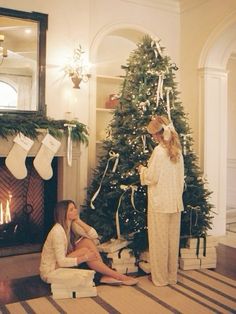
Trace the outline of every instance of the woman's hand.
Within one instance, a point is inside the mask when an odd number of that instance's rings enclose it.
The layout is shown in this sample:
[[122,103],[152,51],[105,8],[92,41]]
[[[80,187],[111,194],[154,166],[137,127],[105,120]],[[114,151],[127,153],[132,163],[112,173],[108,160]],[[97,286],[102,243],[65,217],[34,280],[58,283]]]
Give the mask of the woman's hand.
[[141,172],[141,168],[144,166],[141,164],[137,166],[137,169],[139,173]]

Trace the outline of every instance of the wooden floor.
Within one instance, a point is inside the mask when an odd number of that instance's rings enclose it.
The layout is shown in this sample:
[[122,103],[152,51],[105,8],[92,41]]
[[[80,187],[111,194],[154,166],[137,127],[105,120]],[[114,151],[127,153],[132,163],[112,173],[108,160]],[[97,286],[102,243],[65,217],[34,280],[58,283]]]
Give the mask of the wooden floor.
[[[13,279],[9,280],[0,280],[0,314],[1,312],[1,304],[7,304],[31,299],[50,295],[50,286],[42,281],[38,275],[33,276],[29,276],[24,278]],[[230,278],[236,280],[236,249],[225,245],[219,244],[217,248],[217,267],[214,271]],[[22,267],[19,263],[16,267]]]

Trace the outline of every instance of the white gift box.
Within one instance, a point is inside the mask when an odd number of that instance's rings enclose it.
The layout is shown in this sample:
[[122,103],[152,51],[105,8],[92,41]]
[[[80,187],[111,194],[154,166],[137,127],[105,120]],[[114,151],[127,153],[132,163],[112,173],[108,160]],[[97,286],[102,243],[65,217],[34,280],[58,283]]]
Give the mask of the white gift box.
[[54,271],[48,276],[48,282],[52,284],[62,284],[66,286],[66,287],[70,287],[72,288],[78,286],[84,286],[91,285],[91,282],[93,282],[95,271],[91,270],[78,269],[70,268],[59,268]]
[[138,272],[138,267],[133,264],[131,264],[121,265],[122,264],[115,265],[113,263],[112,268],[114,269],[118,272],[122,273],[123,274],[130,273],[134,273]]
[[97,246],[99,252],[104,252],[106,253],[115,252],[127,246],[132,242],[124,239],[111,239],[110,241],[103,243]]
[[[206,247],[214,247],[218,245],[218,238],[214,236],[207,236],[206,239]],[[198,238],[189,238],[187,242],[187,247],[192,248],[197,248]],[[199,248],[204,248],[204,238],[199,238]]]
[[107,254],[107,257],[113,259],[113,260],[116,259],[116,260],[119,259],[130,259],[128,258],[133,257],[132,252],[132,250],[127,248],[126,249],[122,249],[121,251],[112,252]]
[[200,269],[200,264],[201,260],[197,258],[190,259],[186,259],[180,258],[179,261],[179,265],[180,269],[185,270],[196,269]]
[[211,263],[207,264],[201,264],[201,269],[215,269],[216,267],[216,263]]
[[133,257],[122,259],[124,258],[112,258],[112,265],[114,264],[118,265],[131,264],[135,264],[136,260],[134,256]]
[[[181,248],[180,251],[181,258],[187,258],[185,259],[193,258],[197,258],[196,249],[197,248]],[[206,257],[212,257],[210,258],[216,257],[216,248],[214,247],[207,247],[206,250]],[[203,257],[204,255],[204,249],[200,247],[198,257]]]
[[214,257],[202,257],[201,260],[201,268],[216,268],[217,259],[216,256]]
[[52,291],[52,295],[53,299],[61,299],[76,298],[89,297],[93,297],[97,296],[97,288],[95,287],[85,287],[87,288],[82,288],[78,290],[70,290],[64,289],[66,290],[60,289],[55,289]]
[[60,290],[65,290],[69,291],[73,290],[78,291],[85,288],[90,288],[95,286],[95,285],[94,281],[91,281],[86,284],[87,285],[76,284],[78,285],[65,283],[58,284],[56,283],[51,284],[51,291]]
[[139,262],[139,266],[141,270],[142,270],[147,274],[151,273],[151,269],[150,264],[149,262]]

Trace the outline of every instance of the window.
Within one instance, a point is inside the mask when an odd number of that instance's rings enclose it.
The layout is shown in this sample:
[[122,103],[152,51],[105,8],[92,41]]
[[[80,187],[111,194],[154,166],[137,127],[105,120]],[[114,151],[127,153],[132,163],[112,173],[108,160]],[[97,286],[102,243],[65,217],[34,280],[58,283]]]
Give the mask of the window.
[[1,97],[0,102],[0,109],[17,109],[17,91],[9,84],[5,82],[1,81],[0,82],[0,93]]

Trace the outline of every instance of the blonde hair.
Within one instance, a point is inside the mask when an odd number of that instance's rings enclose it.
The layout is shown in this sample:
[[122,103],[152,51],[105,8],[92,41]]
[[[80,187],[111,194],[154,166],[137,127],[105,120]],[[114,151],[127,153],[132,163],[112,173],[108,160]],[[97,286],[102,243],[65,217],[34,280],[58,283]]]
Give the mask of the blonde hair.
[[[167,149],[168,157],[169,155],[171,161],[175,163],[179,160],[181,153],[182,149],[178,134],[177,133],[172,123],[164,116],[155,116],[149,124],[147,128],[148,132],[153,135],[157,135],[158,137],[159,142]],[[166,136],[166,133],[168,133],[168,136]]]

